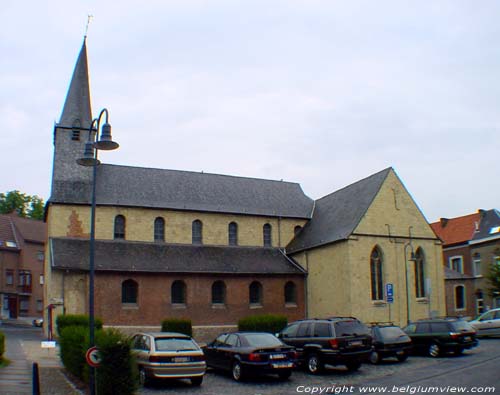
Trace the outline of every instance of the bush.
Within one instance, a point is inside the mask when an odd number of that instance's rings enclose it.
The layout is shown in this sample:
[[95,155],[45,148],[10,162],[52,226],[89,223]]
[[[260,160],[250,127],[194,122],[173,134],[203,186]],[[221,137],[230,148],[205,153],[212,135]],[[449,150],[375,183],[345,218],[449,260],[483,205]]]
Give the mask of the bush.
[[3,332],[0,332],[0,361],[4,360],[3,359],[3,355],[5,351],[5,336]]
[[85,358],[85,354],[89,346],[89,335],[88,327],[82,326],[68,326],[63,328],[59,341],[60,349],[60,354],[61,360],[65,368],[71,373],[82,380],[86,381],[88,374],[88,369]]
[[242,319],[238,321],[238,327],[240,331],[247,331],[266,332],[274,334],[282,330],[287,324],[287,317],[283,315],[263,314],[265,315],[259,315],[249,316]]
[[192,336],[192,325],[191,320],[187,319],[166,319],[162,321],[161,328],[161,332],[176,332],[188,335],[188,336]]
[[134,393],[137,388],[137,379],[138,375],[137,368],[134,357],[131,353],[130,339],[116,329],[107,329],[97,333],[96,338],[96,344],[99,350],[101,358],[101,364],[96,370],[96,375],[97,393],[100,395],[111,395],[115,394],[126,395],[130,395]]
[[[59,315],[56,320],[57,334],[61,337],[62,332],[65,327],[72,326],[78,326],[89,327],[89,317],[86,315],[67,314],[65,315]],[[103,324],[101,319],[96,317],[94,320],[94,327],[97,329],[102,329]]]

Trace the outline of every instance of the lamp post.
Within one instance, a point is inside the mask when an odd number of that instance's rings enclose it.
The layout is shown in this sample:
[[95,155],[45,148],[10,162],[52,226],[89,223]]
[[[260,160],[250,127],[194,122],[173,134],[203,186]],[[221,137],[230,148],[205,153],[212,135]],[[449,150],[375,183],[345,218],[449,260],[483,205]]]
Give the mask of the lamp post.
[[[89,324],[89,335],[90,347],[95,346],[95,337],[94,296],[95,258],[95,222],[96,200],[96,186],[97,166],[101,163],[98,159],[98,150],[113,150],[119,147],[118,143],[112,141],[111,132],[111,126],[108,122],[109,114],[107,109],[102,109],[98,117],[93,120],[89,128],[88,140],[85,144],[84,155],[76,161],[78,164],[86,167],[93,166],[91,204],[89,259],[89,298],[88,302]],[[89,376],[89,389],[91,395],[95,395],[95,368],[90,365]],[[105,122],[102,127],[101,133],[99,133],[101,119],[105,114]]]
[[[409,242],[405,244],[404,249],[405,270],[406,280],[405,282],[406,286],[406,297],[407,319],[407,326],[410,322],[410,303],[409,291],[410,289],[409,285],[408,272],[408,261],[412,262],[416,262],[416,257],[414,253],[413,247],[411,241],[411,237],[409,241]],[[410,257],[411,258],[407,259],[407,248],[409,247],[411,248],[411,252]]]

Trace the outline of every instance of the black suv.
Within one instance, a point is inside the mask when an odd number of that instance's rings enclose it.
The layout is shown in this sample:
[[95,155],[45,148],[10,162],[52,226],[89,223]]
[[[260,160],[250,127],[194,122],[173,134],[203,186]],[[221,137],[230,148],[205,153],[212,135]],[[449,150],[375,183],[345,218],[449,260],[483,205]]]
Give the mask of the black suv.
[[333,317],[326,319],[312,319],[297,321],[290,324],[279,333],[278,337],[285,343],[295,347],[298,354],[298,362],[305,365],[306,369],[313,374],[321,373],[325,364],[334,365],[345,365],[349,371],[356,371],[363,361],[367,361],[371,351],[371,338],[369,328],[354,317]]
[[427,353],[433,357],[437,357],[447,352],[453,352],[458,355],[462,353],[464,349],[469,349],[478,345],[474,328],[466,321],[456,318],[446,318],[442,319],[435,319],[423,320],[409,324],[404,330],[410,337],[415,351]]
[[399,327],[392,323],[386,322],[388,323],[371,323],[371,332],[373,341],[372,346],[372,351],[370,355],[370,362],[376,364],[385,358],[394,357],[398,359],[398,361],[402,362],[406,360],[412,347],[412,342],[409,336]]

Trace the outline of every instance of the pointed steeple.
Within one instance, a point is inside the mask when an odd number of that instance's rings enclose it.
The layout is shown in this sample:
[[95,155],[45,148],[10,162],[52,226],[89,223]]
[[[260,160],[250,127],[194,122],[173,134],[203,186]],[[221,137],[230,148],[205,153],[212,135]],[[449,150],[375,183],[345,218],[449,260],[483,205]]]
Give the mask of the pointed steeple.
[[77,60],[69,88],[66,99],[58,126],[69,127],[78,126],[82,128],[89,128],[92,119],[90,95],[90,88],[87,58],[86,38],[85,38]]

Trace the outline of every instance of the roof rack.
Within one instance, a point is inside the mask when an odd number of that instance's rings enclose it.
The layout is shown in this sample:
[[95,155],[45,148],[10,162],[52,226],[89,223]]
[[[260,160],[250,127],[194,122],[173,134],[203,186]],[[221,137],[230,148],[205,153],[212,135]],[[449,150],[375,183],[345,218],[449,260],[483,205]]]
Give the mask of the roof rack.
[[392,322],[386,321],[388,322],[371,322],[367,325],[374,327],[372,326],[395,326],[393,322]]
[[336,320],[349,319],[358,321],[358,319],[354,317],[350,316],[333,316],[326,318],[329,320]]
[[465,316],[458,315],[456,316],[434,316],[436,317],[418,319],[418,321],[438,320],[465,320],[468,318]]

